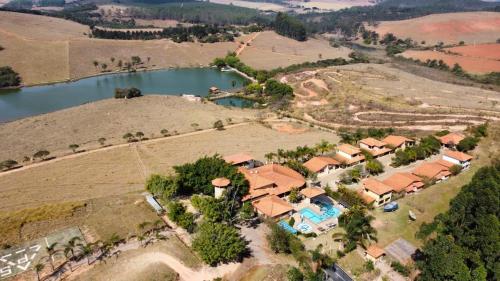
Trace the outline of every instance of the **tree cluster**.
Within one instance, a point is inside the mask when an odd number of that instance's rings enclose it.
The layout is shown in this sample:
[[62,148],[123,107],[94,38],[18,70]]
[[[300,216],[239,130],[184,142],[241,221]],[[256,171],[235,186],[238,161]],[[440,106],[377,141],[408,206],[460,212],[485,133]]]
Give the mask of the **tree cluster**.
[[397,167],[407,165],[418,160],[422,160],[436,154],[440,152],[441,146],[440,141],[433,136],[428,136],[421,139],[418,145],[397,150],[394,158],[393,156],[391,166]]
[[124,99],[122,98],[128,99],[142,96],[141,91],[138,89],[134,87],[130,88],[116,88],[115,91],[115,98],[118,99]]
[[20,85],[21,81],[21,79],[18,73],[13,70],[10,66],[2,66],[4,67],[0,67],[0,88],[11,87],[15,87]]
[[349,131],[342,127],[339,131],[339,135],[342,143],[346,143],[350,144],[355,145],[362,139],[369,137],[380,139],[385,137],[390,134],[394,132],[394,128],[371,128],[363,129],[359,128],[353,132]]
[[355,205],[345,212],[339,217],[339,225],[345,229],[345,233],[337,233],[333,235],[333,238],[338,241],[342,241],[345,245],[344,252],[346,253],[355,249],[358,245],[366,249],[368,245],[377,240],[376,236],[377,232],[371,225],[371,223],[374,219],[372,215],[367,215],[365,206]]
[[302,22],[295,18],[285,13],[278,12],[273,25],[276,32],[281,35],[294,39],[298,41],[303,41],[307,40],[306,28]]
[[167,208],[168,209],[167,214],[168,218],[174,222],[181,227],[185,229],[190,233],[194,232],[195,226],[196,227],[194,214],[187,211],[185,207],[181,202],[176,201],[172,201],[168,203]]
[[424,252],[416,263],[421,272],[420,280],[446,281],[477,281],[496,280],[500,279],[499,261],[500,255],[499,251],[500,247],[500,193],[500,165],[497,163],[492,166],[479,169],[468,184],[464,186],[455,198],[451,200],[449,210],[437,216],[431,224],[424,223],[417,234],[418,238],[428,238],[434,233],[433,238],[426,241],[422,250]]

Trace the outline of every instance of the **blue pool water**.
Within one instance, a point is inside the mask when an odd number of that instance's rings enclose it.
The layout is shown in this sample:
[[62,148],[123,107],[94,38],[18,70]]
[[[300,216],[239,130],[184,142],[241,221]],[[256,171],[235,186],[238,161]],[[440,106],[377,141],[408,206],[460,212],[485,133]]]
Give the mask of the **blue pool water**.
[[326,204],[321,204],[321,208],[322,214],[318,214],[309,208],[307,207],[300,210],[299,213],[306,218],[312,221],[313,223],[318,224],[328,219],[333,218],[340,216],[341,213],[339,209],[338,209],[332,205]]
[[300,223],[297,227],[301,233],[308,233],[312,231],[312,227],[309,224],[305,223]]
[[289,223],[283,220],[282,220],[277,224],[279,225],[284,229],[289,232],[293,234],[296,234],[297,232],[297,230],[290,226]]

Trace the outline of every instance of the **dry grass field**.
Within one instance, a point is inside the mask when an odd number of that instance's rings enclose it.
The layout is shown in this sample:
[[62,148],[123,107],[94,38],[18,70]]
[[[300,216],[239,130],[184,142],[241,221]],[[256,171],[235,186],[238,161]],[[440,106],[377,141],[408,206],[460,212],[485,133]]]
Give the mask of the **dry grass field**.
[[[94,66],[93,62],[107,63],[110,71],[120,70],[117,65],[119,60],[130,61],[131,56],[140,56],[144,62],[149,57],[150,61],[144,66],[151,69],[174,67],[191,67],[206,66],[216,57],[224,56],[227,52],[236,50],[238,43],[226,42],[210,44],[188,43],[177,44],[167,40],[137,41],[133,40],[127,41],[92,39],[83,34],[88,32],[88,27],[69,21],[49,17],[7,12],[0,12],[0,40],[5,50],[0,52],[0,60],[3,64],[12,66],[21,75],[24,85],[30,85],[62,81],[95,75],[101,73],[101,69]],[[110,62],[111,56],[116,59],[114,64]]]
[[80,145],[80,149],[90,150],[101,147],[97,140],[102,137],[106,138],[106,144],[116,144],[125,142],[122,136],[128,132],[134,133],[140,131],[148,138],[161,137],[161,129],[168,129],[172,134],[176,131],[180,133],[192,132],[196,129],[203,129],[212,128],[215,121],[221,120],[226,124],[229,117],[235,124],[248,120],[254,120],[259,111],[219,106],[212,103],[204,103],[190,102],[180,97],[150,95],[128,100],[108,99],[42,115],[27,118],[7,123],[0,124],[0,137],[2,141],[0,145],[0,159],[16,159],[19,163],[25,155],[29,156],[41,149],[47,149],[54,156],[72,153],[68,146],[74,143]]
[[[334,134],[310,129],[304,132],[284,133],[259,124],[248,124],[220,131],[203,132],[195,135],[172,137],[152,143],[137,144],[91,153],[38,166],[8,174],[0,174],[0,218],[7,218],[0,222],[4,226],[0,229],[9,233],[0,233],[3,243],[15,243],[26,238],[22,231],[28,229],[37,230],[37,235],[42,235],[62,227],[78,225],[83,228],[86,234],[98,238],[108,238],[114,231],[123,236],[134,231],[137,224],[145,220],[153,220],[155,215],[143,201],[143,197],[137,194],[143,191],[146,176],[152,173],[167,173],[171,171],[172,166],[195,160],[204,155],[211,155],[218,153],[225,155],[240,152],[247,152],[264,161],[264,154],[279,148],[290,149],[300,145],[314,145],[323,139],[337,143],[339,138]],[[48,216],[38,216],[47,207],[57,214]]]
[[500,13],[490,12],[465,12],[462,13],[435,14],[408,20],[396,21],[388,21],[382,22],[374,29],[382,36],[387,33],[392,33],[398,37],[403,38],[411,38],[418,42],[425,41],[427,45],[443,42],[446,44],[457,44],[463,40],[466,44],[485,43],[491,43],[499,39],[500,31]]
[[306,8],[311,8],[315,7],[324,10],[338,10],[348,8],[355,6],[370,6],[375,4],[373,0],[313,0],[308,2],[302,1],[288,1],[291,3],[302,6]]
[[243,1],[235,0],[237,1],[229,0],[212,0],[211,3],[223,4],[227,5],[231,5],[248,8],[256,9],[264,11],[270,11],[281,12],[289,10],[284,6],[278,4],[261,2]]
[[492,72],[500,72],[500,44],[478,44],[480,45],[458,46],[460,47],[447,48],[444,52],[427,50],[422,51],[414,50],[405,51],[402,56],[407,58],[418,59],[424,62],[428,59],[433,60],[442,60],[451,67],[457,63],[466,71],[471,73],[482,74]]
[[351,51],[350,49],[342,47],[338,48],[334,48],[330,46],[328,41],[323,39],[317,39],[311,38],[304,42],[299,42],[279,35],[271,31],[266,31],[261,33],[252,41],[251,45],[246,47],[240,55],[241,60],[256,69],[270,69],[311,61],[315,61],[325,59],[341,57],[346,58]]
[[[296,96],[293,106],[294,116],[303,117],[310,116],[316,120],[339,126],[354,124],[396,126],[402,126],[408,129],[437,130],[442,128],[436,124],[465,127],[464,122],[472,122],[484,120],[478,110],[482,110],[484,114],[489,114],[498,117],[500,96],[498,92],[435,81],[392,68],[388,65],[368,64],[357,64],[302,72],[286,75],[280,79],[294,86]],[[450,113],[459,113],[465,116],[455,116]]]

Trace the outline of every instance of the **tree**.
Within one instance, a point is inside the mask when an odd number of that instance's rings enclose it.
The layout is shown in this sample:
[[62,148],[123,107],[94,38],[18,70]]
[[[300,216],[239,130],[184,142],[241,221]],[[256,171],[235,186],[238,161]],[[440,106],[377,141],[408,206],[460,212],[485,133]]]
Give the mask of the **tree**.
[[138,139],[142,141],[144,136],[144,133],[140,131],[138,133],[137,131],[135,135]]
[[19,86],[21,82],[21,78],[18,73],[13,70],[10,66],[2,66],[4,67],[0,67],[0,88],[10,87],[14,87]]
[[76,153],[76,151],[79,147],[79,145],[77,144],[70,144],[69,147],[73,152],[74,153]]
[[9,159],[0,163],[0,169],[3,170],[8,170],[18,165],[18,162],[14,160],[10,159]]
[[102,146],[104,146],[106,141],[106,138],[102,137],[98,139],[99,144]]
[[168,204],[167,209],[168,207],[168,218],[177,224],[181,227],[185,229],[190,233],[192,233],[193,232],[195,227],[194,216],[192,213],[186,211],[186,209],[182,203],[175,201],[173,201]]
[[357,205],[352,207],[346,212],[342,214],[339,218],[339,225],[345,229],[346,233],[337,233],[333,235],[333,239],[338,239],[347,243],[345,251],[348,252],[354,250],[356,247],[358,245],[364,248],[373,241],[377,241],[376,235],[377,231],[371,226],[371,223],[374,219],[374,217],[366,214],[366,208]]
[[173,198],[177,195],[178,191],[177,181],[175,177],[168,176],[164,176],[153,174],[147,179],[146,184],[146,189],[151,193],[164,199],[169,199]]
[[304,280],[304,276],[302,273],[299,269],[295,267],[292,267],[288,270],[287,275],[288,281],[302,281]]
[[167,129],[163,129],[159,132],[165,137],[169,136],[169,131]]
[[296,203],[300,202],[301,197],[299,193],[299,189],[297,188],[293,188],[290,192],[288,198],[291,203]]
[[199,124],[197,123],[192,123],[191,126],[191,128],[192,126],[195,131],[199,130]]
[[88,266],[89,264],[90,266],[90,255],[94,254],[93,253],[93,249],[91,244],[80,244],[79,246],[81,254],[86,258]]
[[110,60],[112,63],[116,60],[115,59],[114,57],[111,57]]
[[97,67],[99,66],[99,62],[95,60],[93,62],[94,67],[98,68]]
[[377,175],[384,172],[384,168],[382,163],[379,161],[375,159],[372,159],[367,161],[365,166],[367,171],[372,175]]
[[217,120],[214,124],[213,127],[218,130],[224,130],[224,125],[222,121],[221,120]]
[[226,66],[226,63],[224,59],[222,58],[215,58],[212,64],[216,66],[216,67],[220,69]]
[[302,22],[295,18],[285,13],[279,12],[276,16],[274,23],[274,28],[277,33],[284,36],[289,37],[298,41],[303,41],[307,40],[307,36],[305,27]]
[[240,261],[248,251],[247,246],[248,243],[241,237],[236,228],[223,224],[206,222],[201,225],[198,232],[193,241],[193,248],[207,264],[214,266],[222,262],[223,263],[236,261]]
[[315,149],[322,154],[326,154],[325,153],[330,151],[334,149],[335,147],[335,145],[328,142],[329,141],[323,140],[320,143],[316,144]]
[[51,266],[52,271],[54,271],[55,270],[53,260],[54,255],[59,251],[56,248],[56,247],[58,244],[59,243],[55,242],[45,247],[48,257],[47,255],[50,264]]
[[101,66],[101,67],[103,70],[104,72],[107,68],[107,64],[106,63],[102,63]]
[[33,157],[34,159],[39,158],[42,160],[45,160],[45,156],[46,158],[50,153],[49,151],[45,150],[41,150],[37,152],[33,155]]
[[37,280],[40,281],[40,273],[44,268],[45,267],[44,264],[40,263],[36,263],[38,264],[35,264],[34,269],[36,273],[37,277]]
[[271,152],[266,154],[265,153],[265,157],[268,163],[272,163],[275,161],[273,161],[276,156],[276,153]]
[[241,219],[243,220],[247,220],[251,219],[255,217],[255,212],[253,207],[251,203],[247,201],[243,203],[241,208],[240,209],[239,214]]
[[462,170],[462,166],[460,165],[452,165],[454,166],[450,167],[449,171],[450,171],[452,175],[458,175]]
[[127,140],[127,142],[131,142],[134,138],[134,135],[130,133],[126,133],[123,137],[123,139]]
[[250,83],[250,84],[246,86],[244,91],[246,95],[247,94],[261,94],[263,89],[262,90],[262,86],[258,83]]
[[476,147],[479,140],[477,138],[469,136],[460,141],[457,146],[457,150],[458,150],[462,152],[466,152],[472,150]]
[[115,91],[115,98],[119,99],[123,98],[128,99],[142,96],[142,94],[140,90],[134,87],[130,87],[132,88],[123,88],[125,89],[120,88],[116,88]]

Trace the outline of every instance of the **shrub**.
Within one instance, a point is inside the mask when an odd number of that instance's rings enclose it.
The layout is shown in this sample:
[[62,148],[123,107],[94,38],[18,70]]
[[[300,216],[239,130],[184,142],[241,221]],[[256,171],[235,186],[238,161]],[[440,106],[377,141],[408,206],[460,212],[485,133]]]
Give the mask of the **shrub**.
[[0,67],[0,88],[8,87],[12,87],[19,86],[21,82],[21,79],[18,73],[15,72],[11,67],[7,66],[2,66],[4,67]]
[[373,261],[369,260],[364,263],[364,268],[366,272],[370,272],[374,270],[375,269]]
[[477,139],[479,138],[471,137],[466,137],[458,143],[457,147],[457,151],[458,150],[462,152],[466,152],[472,150],[476,147],[479,140]]
[[462,170],[462,166],[460,165],[452,165],[454,166],[450,167],[450,171],[452,175],[458,175]]
[[304,280],[304,276],[302,273],[299,269],[295,267],[292,267],[288,270],[287,275],[288,281],[302,281]]
[[120,99],[124,99],[122,98],[128,99],[142,96],[142,95],[140,90],[134,87],[130,88],[116,88],[115,91],[115,98]]
[[0,163],[0,169],[3,170],[7,170],[12,168],[18,165],[18,162],[14,160],[10,159],[9,159]]
[[288,198],[291,203],[296,203],[300,202],[301,198],[300,194],[299,193],[299,189],[297,188],[293,188],[290,192]]
[[288,223],[291,227],[293,227],[295,223],[295,221],[294,217],[291,217]]
[[391,267],[397,272],[406,277],[408,277],[410,274],[410,269],[400,263],[401,262],[394,261],[391,263]]
[[384,168],[383,164],[379,161],[375,159],[373,159],[367,161],[365,166],[367,171],[372,175],[377,175],[384,172]]
[[216,123],[215,121],[213,127],[218,130],[224,130],[224,125],[222,121],[221,120],[217,120]]
[[168,207],[168,212],[167,214],[168,218],[177,224],[181,227],[185,229],[190,233],[192,233],[193,232],[195,227],[194,216],[193,214],[186,211],[186,209],[182,203],[174,201],[173,201],[168,204],[167,209]]

